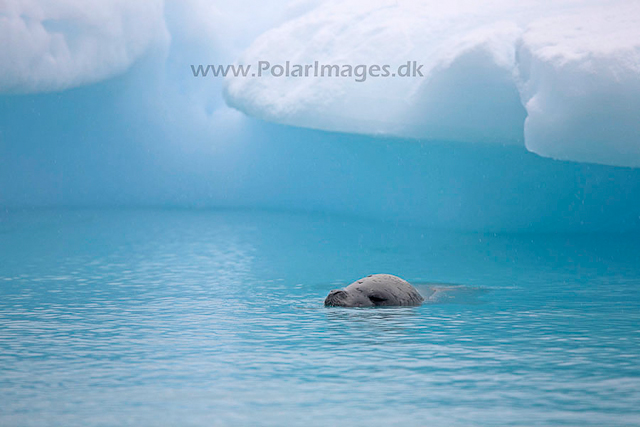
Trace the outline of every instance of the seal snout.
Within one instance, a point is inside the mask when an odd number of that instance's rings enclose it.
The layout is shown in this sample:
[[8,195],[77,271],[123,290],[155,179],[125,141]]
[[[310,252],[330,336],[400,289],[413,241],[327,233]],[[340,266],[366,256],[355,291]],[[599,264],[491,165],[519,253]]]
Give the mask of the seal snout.
[[344,301],[347,295],[346,291],[342,289],[335,289],[337,290],[332,290],[326,298],[324,304],[326,306],[339,306],[344,305]]

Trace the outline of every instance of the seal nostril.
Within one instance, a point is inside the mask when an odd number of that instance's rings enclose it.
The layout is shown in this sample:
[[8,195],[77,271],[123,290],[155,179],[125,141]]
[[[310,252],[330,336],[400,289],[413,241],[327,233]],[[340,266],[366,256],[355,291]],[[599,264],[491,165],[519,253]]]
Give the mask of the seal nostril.
[[341,289],[336,289],[338,290],[331,290],[329,294],[326,298],[325,301],[325,305],[328,306],[332,306],[343,305],[344,295],[346,295],[346,291],[345,291]]

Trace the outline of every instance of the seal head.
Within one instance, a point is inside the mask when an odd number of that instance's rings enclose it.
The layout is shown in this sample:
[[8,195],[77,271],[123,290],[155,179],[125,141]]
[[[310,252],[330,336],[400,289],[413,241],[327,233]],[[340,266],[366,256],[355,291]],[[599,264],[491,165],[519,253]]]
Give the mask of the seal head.
[[385,274],[376,274],[361,279],[351,284],[343,289],[332,290],[326,298],[324,304],[326,306],[349,307],[399,306],[418,306],[425,300],[416,289],[410,284],[401,278],[391,275]]

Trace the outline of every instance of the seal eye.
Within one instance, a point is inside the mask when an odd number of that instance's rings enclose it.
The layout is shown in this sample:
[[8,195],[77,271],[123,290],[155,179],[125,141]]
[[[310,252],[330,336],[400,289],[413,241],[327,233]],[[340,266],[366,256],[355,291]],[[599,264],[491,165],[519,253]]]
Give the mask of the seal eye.
[[374,294],[368,296],[369,300],[375,305],[381,305],[388,300],[384,297],[379,295]]

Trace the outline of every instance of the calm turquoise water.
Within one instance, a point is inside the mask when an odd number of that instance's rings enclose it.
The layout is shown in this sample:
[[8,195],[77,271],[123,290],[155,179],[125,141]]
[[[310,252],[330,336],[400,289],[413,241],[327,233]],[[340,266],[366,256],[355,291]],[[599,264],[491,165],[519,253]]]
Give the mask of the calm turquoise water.
[[[338,217],[227,211],[42,211],[0,213],[0,426],[29,426],[406,425],[468,426],[481,425],[640,425],[640,235],[509,235],[450,233]],[[378,271],[397,274],[415,283],[438,282],[462,284],[443,299],[415,308],[381,309],[326,309],[321,304],[329,290]]]

